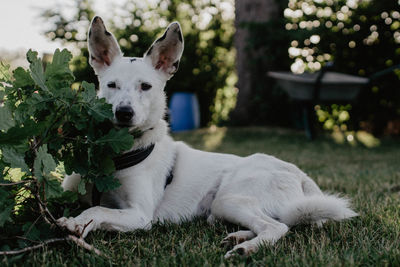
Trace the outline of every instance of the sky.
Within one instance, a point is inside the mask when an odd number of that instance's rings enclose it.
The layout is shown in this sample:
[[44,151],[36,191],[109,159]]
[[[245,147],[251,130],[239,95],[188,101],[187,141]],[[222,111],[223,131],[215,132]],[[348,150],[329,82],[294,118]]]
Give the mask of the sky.
[[56,42],[50,42],[43,34],[46,28],[40,17],[41,10],[54,4],[55,0],[40,0],[36,1],[32,0],[0,0],[0,32],[1,36],[0,41],[0,50],[4,49],[9,51],[22,50],[27,50],[31,48],[40,52],[53,52],[56,48],[61,47],[61,44]]
[[[0,0],[0,51],[4,50],[11,51],[26,51],[31,48],[41,53],[47,52],[52,53],[57,48],[63,48],[62,43],[51,41],[45,37],[43,33],[49,26],[44,19],[40,17],[41,12],[45,9],[57,6],[58,3],[62,3],[68,5],[73,3],[73,0]],[[107,17],[108,13],[107,11],[111,2],[106,0],[96,0],[94,8],[97,14],[104,17]],[[112,4],[121,3],[125,0],[113,0]],[[64,8],[63,12],[69,13]]]

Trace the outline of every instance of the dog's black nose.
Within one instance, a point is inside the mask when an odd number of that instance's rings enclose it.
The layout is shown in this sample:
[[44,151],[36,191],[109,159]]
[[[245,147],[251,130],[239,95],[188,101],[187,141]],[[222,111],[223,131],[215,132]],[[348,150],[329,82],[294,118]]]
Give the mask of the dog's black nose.
[[121,106],[116,109],[116,113],[115,114],[118,121],[119,122],[123,123],[127,123],[130,122],[134,115],[134,113],[133,109],[129,106]]

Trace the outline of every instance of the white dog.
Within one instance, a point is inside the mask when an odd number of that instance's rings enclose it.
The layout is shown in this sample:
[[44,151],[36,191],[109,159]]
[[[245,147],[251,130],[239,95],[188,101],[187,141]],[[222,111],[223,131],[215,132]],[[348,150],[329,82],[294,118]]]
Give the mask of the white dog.
[[[79,233],[84,237],[91,231],[98,229],[125,231],[151,228],[152,222],[161,221],[169,221],[177,223],[204,215],[211,224],[216,218],[240,225],[248,229],[229,234],[223,241],[235,246],[225,255],[230,258],[235,252],[246,255],[256,251],[261,244],[272,244],[284,236],[290,226],[302,223],[315,223],[319,225],[329,219],[337,221],[356,216],[355,212],[350,209],[348,200],[332,195],[323,194],[318,186],[303,172],[294,165],[265,154],[256,154],[246,157],[200,151],[191,148],[182,142],[174,142],[168,134],[168,127],[164,117],[166,109],[166,99],[163,91],[166,83],[177,70],[184,45],[179,23],[175,22],[169,25],[162,37],[156,40],[142,58],[123,57],[117,42],[113,35],[107,31],[101,18],[95,17],[91,24],[88,41],[90,56],[90,63],[98,77],[100,85],[98,96],[103,97],[112,105],[115,116],[115,124],[119,127],[128,127],[132,130],[138,129],[142,130],[142,136],[136,139],[131,151],[115,161],[117,168],[115,175],[122,185],[117,189],[103,194],[100,205],[87,209],[75,218],[59,218],[59,224]],[[80,179],[80,175],[74,174],[65,178],[63,184],[64,190],[76,190]],[[87,199],[90,203],[92,191],[88,190]]]

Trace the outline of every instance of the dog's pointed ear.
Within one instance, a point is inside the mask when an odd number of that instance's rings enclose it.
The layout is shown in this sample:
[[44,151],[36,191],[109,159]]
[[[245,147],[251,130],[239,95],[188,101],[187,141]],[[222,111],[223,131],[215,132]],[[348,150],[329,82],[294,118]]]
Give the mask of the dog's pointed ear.
[[183,52],[184,47],[184,43],[181,28],[179,22],[172,22],[167,28],[163,35],[152,44],[143,57],[150,62],[154,68],[160,70],[166,75],[168,79],[177,71],[179,66],[179,62]]
[[96,15],[92,20],[88,35],[89,62],[97,74],[104,70],[109,66],[110,66],[115,59],[122,56],[122,53],[118,44],[114,36],[109,32],[107,30],[102,19]]

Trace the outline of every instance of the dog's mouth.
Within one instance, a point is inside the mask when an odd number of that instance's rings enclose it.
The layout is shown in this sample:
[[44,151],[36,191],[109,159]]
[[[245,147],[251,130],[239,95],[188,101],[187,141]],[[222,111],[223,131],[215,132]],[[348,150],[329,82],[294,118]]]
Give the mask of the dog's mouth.
[[135,137],[133,138],[138,138],[142,137],[145,133],[150,131],[154,129],[154,127],[150,127],[148,128],[142,129],[136,126],[137,125],[127,124],[115,123],[115,128],[119,129],[128,128],[128,132],[133,136]]
[[135,126],[133,124],[132,121],[121,121],[115,118],[112,121],[115,128],[119,129],[124,128],[130,128]]
[[132,135],[136,135],[138,132],[142,132],[141,131],[137,126],[127,123],[116,123],[114,124],[115,128],[119,129],[128,128],[128,132],[132,134]]

